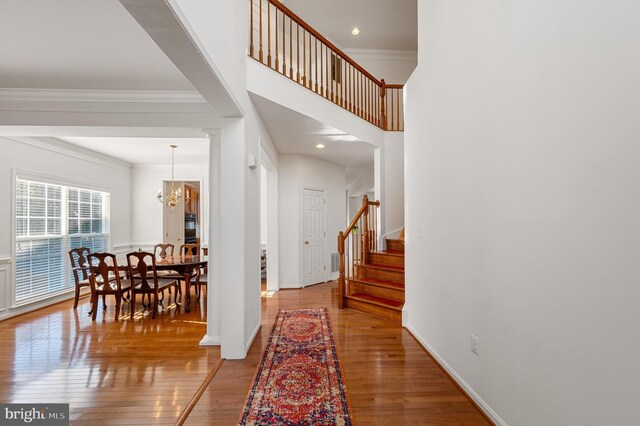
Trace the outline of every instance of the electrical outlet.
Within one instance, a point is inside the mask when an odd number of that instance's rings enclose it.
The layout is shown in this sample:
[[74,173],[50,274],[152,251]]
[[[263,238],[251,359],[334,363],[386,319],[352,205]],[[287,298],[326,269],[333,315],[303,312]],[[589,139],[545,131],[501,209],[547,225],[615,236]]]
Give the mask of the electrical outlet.
[[472,352],[478,356],[479,356],[479,337],[474,334],[471,334],[471,346],[470,344],[471,352]]
[[419,232],[419,237],[422,238],[424,237],[424,232],[423,227],[421,224],[418,228]]

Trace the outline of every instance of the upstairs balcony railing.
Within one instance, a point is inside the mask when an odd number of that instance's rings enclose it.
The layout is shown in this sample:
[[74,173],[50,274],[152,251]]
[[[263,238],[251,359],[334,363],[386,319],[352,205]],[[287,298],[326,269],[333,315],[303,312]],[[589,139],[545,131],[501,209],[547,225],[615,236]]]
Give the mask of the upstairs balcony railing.
[[404,131],[403,84],[386,84],[384,80],[377,79],[288,8],[276,0],[250,0],[251,4],[249,56],[374,125],[389,131]]

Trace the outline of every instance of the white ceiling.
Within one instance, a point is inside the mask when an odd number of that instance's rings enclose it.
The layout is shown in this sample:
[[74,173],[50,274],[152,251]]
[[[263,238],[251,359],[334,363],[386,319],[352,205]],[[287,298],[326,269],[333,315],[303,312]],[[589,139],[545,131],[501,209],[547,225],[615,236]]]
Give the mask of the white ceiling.
[[209,157],[209,140],[205,138],[127,138],[117,137],[113,138],[107,137],[65,137],[60,139],[69,143],[89,149],[108,156],[122,160],[135,165],[171,165],[171,149],[169,145],[173,144],[178,145],[175,152],[175,165],[208,165]]
[[194,90],[192,86],[117,0],[0,0],[0,87],[19,88],[133,90]]
[[[277,149],[280,154],[294,154],[303,155],[327,161],[347,167],[357,167],[363,169],[373,166],[374,146],[334,128],[254,94],[250,94],[259,113]],[[319,149],[314,146],[320,143],[325,145],[325,149]]]
[[[405,50],[417,50],[417,0],[324,0],[320,1],[310,0],[282,0],[284,4],[322,34],[344,48],[382,49]],[[361,31],[358,36],[353,36],[351,32],[354,27],[358,27]]]

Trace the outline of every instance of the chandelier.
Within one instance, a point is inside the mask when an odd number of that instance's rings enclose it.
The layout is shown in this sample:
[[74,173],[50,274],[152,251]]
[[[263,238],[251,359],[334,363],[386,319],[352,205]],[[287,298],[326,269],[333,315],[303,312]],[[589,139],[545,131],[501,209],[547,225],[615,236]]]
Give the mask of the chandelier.
[[[177,148],[177,145],[169,145],[172,149],[171,179],[170,190],[169,194],[164,195],[161,188],[158,191],[157,196],[158,202],[166,204],[173,209],[183,198],[181,188],[175,189],[174,180],[174,158],[175,148]],[[184,201],[185,203],[189,201],[188,197]]]

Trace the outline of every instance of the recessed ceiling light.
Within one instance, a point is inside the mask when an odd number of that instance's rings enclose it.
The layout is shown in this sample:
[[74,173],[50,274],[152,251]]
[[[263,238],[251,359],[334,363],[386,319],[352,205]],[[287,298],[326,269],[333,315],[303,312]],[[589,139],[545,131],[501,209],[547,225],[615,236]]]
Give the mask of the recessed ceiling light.
[[354,27],[352,31],[352,34],[355,36],[359,35],[360,31],[358,27]]
[[321,144],[317,144],[315,147],[319,149],[325,148],[325,145],[320,143]]

